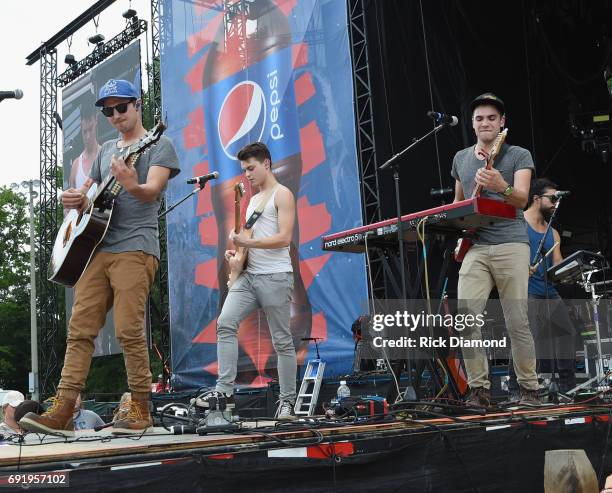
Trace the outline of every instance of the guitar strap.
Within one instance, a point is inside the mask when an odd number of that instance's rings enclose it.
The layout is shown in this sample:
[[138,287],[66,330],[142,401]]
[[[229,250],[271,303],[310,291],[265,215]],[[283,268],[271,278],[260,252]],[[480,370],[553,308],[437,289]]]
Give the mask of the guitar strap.
[[251,229],[262,214],[264,209],[268,202],[271,197],[278,187],[277,185],[266,192],[262,197],[259,203],[256,208],[248,219],[245,225],[245,229]]

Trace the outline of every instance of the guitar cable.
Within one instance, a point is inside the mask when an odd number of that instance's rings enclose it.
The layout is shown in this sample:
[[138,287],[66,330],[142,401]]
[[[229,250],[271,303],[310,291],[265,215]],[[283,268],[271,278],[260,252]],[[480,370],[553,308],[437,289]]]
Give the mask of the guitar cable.
[[[376,316],[376,308],[374,294],[371,266],[371,262],[368,244],[368,236],[373,232],[367,231],[364,236],[366,256],[366,270],[370,291],[369,302],[371,306],[372,316]],[[397,393],[396,403],[401,397],[401,393],[399,383],[391,364],[385,348],[383,347],[381,352],[390,374],[392,375],[395,385]]]

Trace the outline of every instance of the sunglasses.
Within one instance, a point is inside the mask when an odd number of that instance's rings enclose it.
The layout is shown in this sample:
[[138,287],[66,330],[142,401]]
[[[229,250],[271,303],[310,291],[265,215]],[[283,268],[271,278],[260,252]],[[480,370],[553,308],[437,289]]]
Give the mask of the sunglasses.
[[541,195],[541,197],[547,197],[551,202],[551,203],[555,204],[557,202],[558,198],[556,195],[552,194],[547,194],[545,195]]
[[115,111],[116,109],[119,114],[124,114],[127,110],[128,109],[128,105],[134,101],[128,101],[130,102],[126,102],[118,104],[114,106],[105,107],[101,108],[101,111],[104,116],[108,117],[112,117],[114,113],[114,109]]

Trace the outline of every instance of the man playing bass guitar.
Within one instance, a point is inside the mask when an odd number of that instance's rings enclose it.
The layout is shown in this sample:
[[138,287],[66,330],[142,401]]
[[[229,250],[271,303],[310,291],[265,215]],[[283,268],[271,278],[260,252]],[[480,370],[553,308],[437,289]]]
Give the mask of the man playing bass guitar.
[[140,94],[130,81],[110,79],[100,90],[96,103],[111,125],[120,132],[120,137],[103,143],[94,161],[88,179],[81,189],[67,189],[62,195],[62,202],[65,208],[82,210],[88,207],[87,192],[94,183],[101,184],[111,173],[116,181],[116,195],[108,228],[85,270],[75,286],[73,310],[69,325],[65,358],[57,393],[50,408],[41,416],[31,413],[26,414],[20,421],[21,426],[28,431],[66,436],[74,436],[73,415],[75,402],[86,382],[94,349],[94,340],[103,326],[108,311],[113,307],[116,336],[123,350],[128,382],[132,397],[129,412],[114,424],[113,434],[141,434],[152,426],[149,410],[150,392],[152,379],[145,330],[145,306],[158,264],[159,252],[157,213],[159,208],[159,199],[169,179],[179,173],[178,158],[170,140],[162,136],[157,145],[127,164],[119,155],[139,141],[148,133],[142,124]]
[[[513,361],[520,389],[520,403],[524,405],[539,405],[534,342],[529,327],[527,309],[530,249],[526,226],[522,210],[527,203],[531,176],[534,165],[530,152],[520,147],[504,144],[499,150],[492,169],[485,169],[486,161],[505,123],[505,107],[503,101],[491,93],[484,93],[471,102],[472,124],[477,140],[476,144],[460,151],[455,155],[451,173],[455,181],[455,203],[473,195],[474,188],[481,187],[483,196],[507,202],[517,208],[517,219],[479,228],[473,245],[467,252],[459,273],[458,298],[460,308],[472,314],[482,313],[493,287],[497,288],[504,313],[507,331],[511,341]],[[484,347],[465,347],[462,349],[470,390],[466,405],[487,408],[490,404],[490,385],[488,363]],[[467,339],[478,340],[482,338],[480,327],[467,327],[461,336]]]
[[[260,308],[265,312],[273,345],[278,357],[278,373],[280,389],[280,401],[277,412],[278,419],[286,420],[295,419],[294,408],[296,393],[296,354],[290,327],[290,306],[294,279],[289,247],[292,238],[296,212],[295,198],[288,188],[278,183],[272,171],[271,155],[266,145],[259,141],[245,146],[237,155],[246,178],[259,192],[251,198],[247,211],[247,229],[237,233],[233,229],[228,237],[238,250],[246,248],[246,263],[243,269],[237,263],[244,260],[245,251],[227,250],[224,254],[232,272],[243,270],[238,276],[231,276],[232,283],[217,322],[218,378],[215,389],[199,397],[199,404],[206,408],[234,409],[235,405],[233,393],[238,361],[238,344],[237,333],[241,321],[255,309]],[[253,217],[258,217],[252,225]]]

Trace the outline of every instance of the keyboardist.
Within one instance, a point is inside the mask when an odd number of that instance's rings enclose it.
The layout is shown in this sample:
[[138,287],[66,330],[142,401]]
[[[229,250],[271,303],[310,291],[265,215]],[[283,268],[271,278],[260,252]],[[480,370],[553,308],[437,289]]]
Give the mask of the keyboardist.
[[[505,124],[505,106],[502,100],[491,93],[485,93],[471,102],[472,124],[477,140],[476,144],[460,151],[455,155],[451,173],[455,180],[455,202],[469,198],[478,184],[483,187],[483,196],[505,201],[518,209],[517,219],[481,228],[477,232],[478,237],[466,255],[459,273],[458,296],[461,309],[477,314],[482,313],[493,286],[497,288],[501,299],[513,300],[504,306],[504,316],[511,343],[514,365],[520,389],[520,402],[525,405],[539,405],[534,343],[529,327],[527,307],[529,268],[529,242],[522,210],[527,204],[531,176],[534,165],[530,152],[520,147],[504,144],[491,170],[484,169],[486,158]],[[487,407],[490,403],[490,386],[488,362],[484,348],[463,348],[463,354],[470,390],[466,402],[468,406]],[[461,336],[475,339],[482,339],[479,326],[463,332]]]

